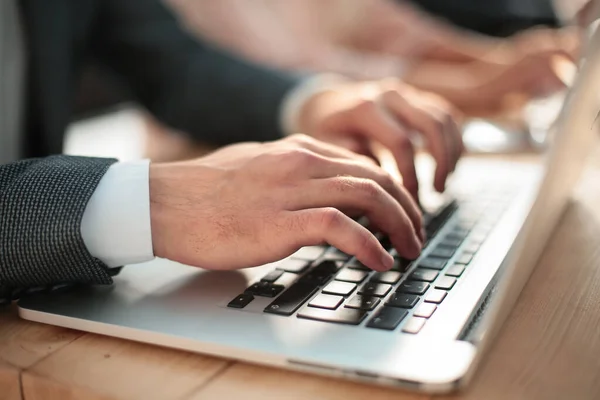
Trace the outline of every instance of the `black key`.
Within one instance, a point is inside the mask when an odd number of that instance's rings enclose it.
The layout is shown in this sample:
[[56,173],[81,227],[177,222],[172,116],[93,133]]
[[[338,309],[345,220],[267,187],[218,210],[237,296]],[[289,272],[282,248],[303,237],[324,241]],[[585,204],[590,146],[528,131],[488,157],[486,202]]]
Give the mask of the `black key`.
[[458,264],[455,264],[446,270],[445,275],[453,277],[460,277],[464,271],[466,266]]
[[465,238],[469,235],[470,231],[470,230],[465,228],[462,226],[454,226],[451,233],[457,237],[461,237]]
[[424,318],[416,317],[412,317],[404,326],[402,329],[402,332],[412,334],[416,334],[420,332],[424,325],[427,320]]
[[380,284],[372,282],[369,282],[362,286],[358,293],[362,295],[382,297],[386,296],[390,291],[392,289],[392,285],[386,284]]
[[456,282],[456,278],[448,277],[449,276],[445,276],[441,278],[435,283],[435,288],[438,289],[444,290],[448,290],[452,289]]
[[336,274],[341,264],[337,262],[328,260],[322,262],[309,271],[306,275],[301,278],[301,280],[309,280],[317,282],[318,285],[323,285],[329,281],[332,276]]
[[395,271],[389,271],[385,272],[379,272],[375,274],[374,275],[370,280],[372,282],[380,283],[395,284],[399,281],[402,276],[403,275],[399,272]]
[[337,274],[335,278],[336,280],[350,282],[355,283],[359,283],[363,281],[369,274],[369,272],[365,271],[358,270],[345,268]]
[[327,260],[338,261],[342,261],[344,262],[349,260],[352,256],[345,253],[340,250],[334,248],[324,254],[323,259]]
[[326,286],[321,293],[330,294],[344,296],[350,295],[356,288],[356,284],[352,283],[337,281],[333,281]]
[[276,297],[284,289],[283,285],[274,284],[267,282],[258,282],[247,288],[245,292],[251,294],[258,296],[267,297]]
[[400,285],[396,291],[398,293],[406,293],[410,294],[423,295],[429,288],[429,284],[425,282],[407,281],[409,282],[404,282]]
[[384,249],[389,250],[393,248],[393,246],[389,237],[385,236],[380,239],[380,243]]
[[394,259],[394,264],[392,268],[390,269],[393,271],[404,272],[408,271],[413,264],[414,262],[413,260],[409,260],[404,258],[395,256]]
[[390,306],[403,308],[410,309],[414,307],[419,301],[419,296],[408,294],[399,293],[395,293],[388,301],[386,304]]
[[342,308],[338,310],[328,310],[310,307],[306,307],[300,311],[297,316],[301,318],[321,321],[352,325],[359,325],[367,314],[365,311],[347,308]]
[[300,249],[290,257],[294,258],[306,260],[313,261],[317,259],[324,254],[326,248],[321,246],[308,246]]
[[309,306],[314,307],[334,310],[343,302],[343,297],[324,294],[320,294],[314,298],[310,301]]
[[345,307],[349,308],[353,308],[362,310],[369,311],[373,310],[381,301],[378,297],[355,295],[350,300],[346,302]]
[[437,271],[429,269],[418,268],[412,272],[409,276],[410,281],[411,280],[428,282],[432,282],[438,277],[439,273]]
[[452,231],[446,235],[446,238],[452,239],[459,240],[462,242],[467,237],[469,233],[467,232],[456,232]]
[[282,270],[276,269],[270,272],[261,279],[261,281],[273,283],[283,275],[284,271]]
[[448,259],[452,257],[456,251],[456,248],[451,247],[437,246],[430,254],[429,252],[429,256],[441,258]]
[[442,270],[446,264],[448,260],[446,259],[430,257],[427,257],[419,262],[418,265],[419,267],[438,270]]
[[277,264],[277,269],[292,273],[301,273],[305,271],[310,265],[307,261],[298,259],[286,259],[281,262]]
[[426,318],[430,318],[436,310],[437,306],[433,304],[429,303],[423,303],[413,312],[413,316],[418,317]]
[[367,327],[379,329],[394,330],[400,323],[409,313],[405,309],[393,307],[384,307],[368,322]]
[[458,264],[461,264],[466,265],[470,263],[474,257],[474,254],[472,253],[462,253],[455,262]]
[[444,300],[447,295],[447,292],[443,290],[432,290],[427,293],[427,294],[425,298],[425,302],[439,304]]
[[354,270],[367,271],[369,272],[372,271],[372,270],[357,260],[356,259],[351,261],[346,265],[346,267]]
[[318,290],[318,286],[312,281],[299,281],[292,285],[268,306],[264,310],[264,312],[288,316],[292,314]]
[[447,247],[456,249],[462,244],[463,240],[461,239],[453,238],[449,237],[445,237],[439,244],[439,246]]
[[241,309],[248,305],[253,299],[254,301],[254,297],[252,294],[248,293],[245,293],[238,295],[235,299],[228,303],[227,307]]

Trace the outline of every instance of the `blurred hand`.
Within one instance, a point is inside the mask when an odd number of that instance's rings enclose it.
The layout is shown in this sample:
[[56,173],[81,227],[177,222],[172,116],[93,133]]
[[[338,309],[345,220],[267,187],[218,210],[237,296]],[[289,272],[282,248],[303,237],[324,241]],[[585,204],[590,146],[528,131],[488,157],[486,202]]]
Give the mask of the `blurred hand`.
[[297,135],[280,141],[262,144],[253,143],[230,146],[198,160],[167,164],[152,164],[150,168],[150,191],[153,246],[156,255],[189,265],[221,270],[260,265],[284,258],[303,246],[328,243],[349,254],[354,255],[364,264],[378,271],[390,269],[394,260],[383,248],[374,235],[347,215],[366,215],[378,230],[387,234],[400,254],[408,258],[417,258],[422,246],[422,220],[417,206],[403,187],[368,158],[330,144],[323,143],[303,135]]
[[421,134],[437,164],[434,181],[435,188],[440,192],[444,190],[447,178],[454,169],[463,151],[462,137],[455,118],[456,112],[448,102],[433,94],[421,92],[395,79],[374,82],[344,83],[332,90],[320,93],[308,101],[303,108],[300,119],[300,127],[303,132],[319,139],[340,145],[360,153],[369,153],[369,147],[372,141],[378,142],[390,150],[393,154],[405,186],[416,200],[418,197],[418,184],[414,161],[415,154],[412,139],[414,135]]

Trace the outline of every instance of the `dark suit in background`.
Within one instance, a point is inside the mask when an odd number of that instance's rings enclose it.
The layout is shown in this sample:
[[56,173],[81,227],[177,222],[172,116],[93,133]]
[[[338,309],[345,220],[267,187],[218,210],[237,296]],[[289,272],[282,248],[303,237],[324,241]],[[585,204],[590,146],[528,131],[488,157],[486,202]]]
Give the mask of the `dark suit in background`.
[[[242,141],[265,141],[280,138],[279,108],[283,98],[297,82],[298,78],[256,67],[230,57],[197,42],[181,30],[176,20],[158,0],[21,0],[29,58],[25,116],[26,126],[22,137],[24,157],[44,157],[61,153],[65,128],[70,121],[76,83],[84,61],[91,56],[112,70],[128,87],[138,101],[163,122],[175,128],[189,133],[198,140],[219,145]],[[110,273],[101,262],[92,258],[86,250],[80,234],[81,220],[86,206],[99,181],[114,160],[93,159],[59,156],[31,160],[0,166],[0,292],[8,292],[15,289],[64,282],[109,283]]]
[[422,8],[459,26],[485,34],[496,36],[508,36],[537,25],[541,25],[554,27],[558,25],[558,21],[552,5],[552,0],[410,0]]

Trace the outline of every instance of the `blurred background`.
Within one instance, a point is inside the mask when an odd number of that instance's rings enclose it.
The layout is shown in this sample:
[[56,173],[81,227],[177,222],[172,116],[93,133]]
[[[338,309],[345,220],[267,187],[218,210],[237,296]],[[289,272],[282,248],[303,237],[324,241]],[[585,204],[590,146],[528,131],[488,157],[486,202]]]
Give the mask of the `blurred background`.
[[[564,88],[556,83],[547,59],[539,56],[539,48],[562,49],[566,55],[576,57],[579,49],[579,34],[571,26],[575,14],[585,0],[240,0],[163,0],[188,30],[201,40],[253,62],[300,73],[329,72],[355,79],[399,78],[417,87],[446,97],[461,109],[471,122],[466,125],[465,136],[473,151],[516,151],[527,145],[541,144],[545,140],[531,135],[532,131],[547,128],[552,122]],[[184,133],[172,131],[156,122],[137,104],[128,87],[94,59],[89,59],[78,88],[74,104],[75,114],[65,144],[65,151],[71,154],[111,156],[126,160],[148,157],[157,162],[192,157],[203,152],[188,141]],[[568,77],[558,76],[564,82]]]

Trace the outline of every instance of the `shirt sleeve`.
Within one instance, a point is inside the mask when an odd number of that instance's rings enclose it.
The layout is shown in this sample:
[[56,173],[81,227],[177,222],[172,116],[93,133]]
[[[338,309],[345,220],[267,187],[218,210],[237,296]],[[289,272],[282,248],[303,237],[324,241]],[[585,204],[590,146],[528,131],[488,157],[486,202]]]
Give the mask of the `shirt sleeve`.
[[116,163],[111,166],[101,180],[86,207],[81,224],[81,232],[83,240],[90,254],[104,263],[109,267],[115,267],[149,261],[154,258],[151,227],[149,189],[149,160]]

